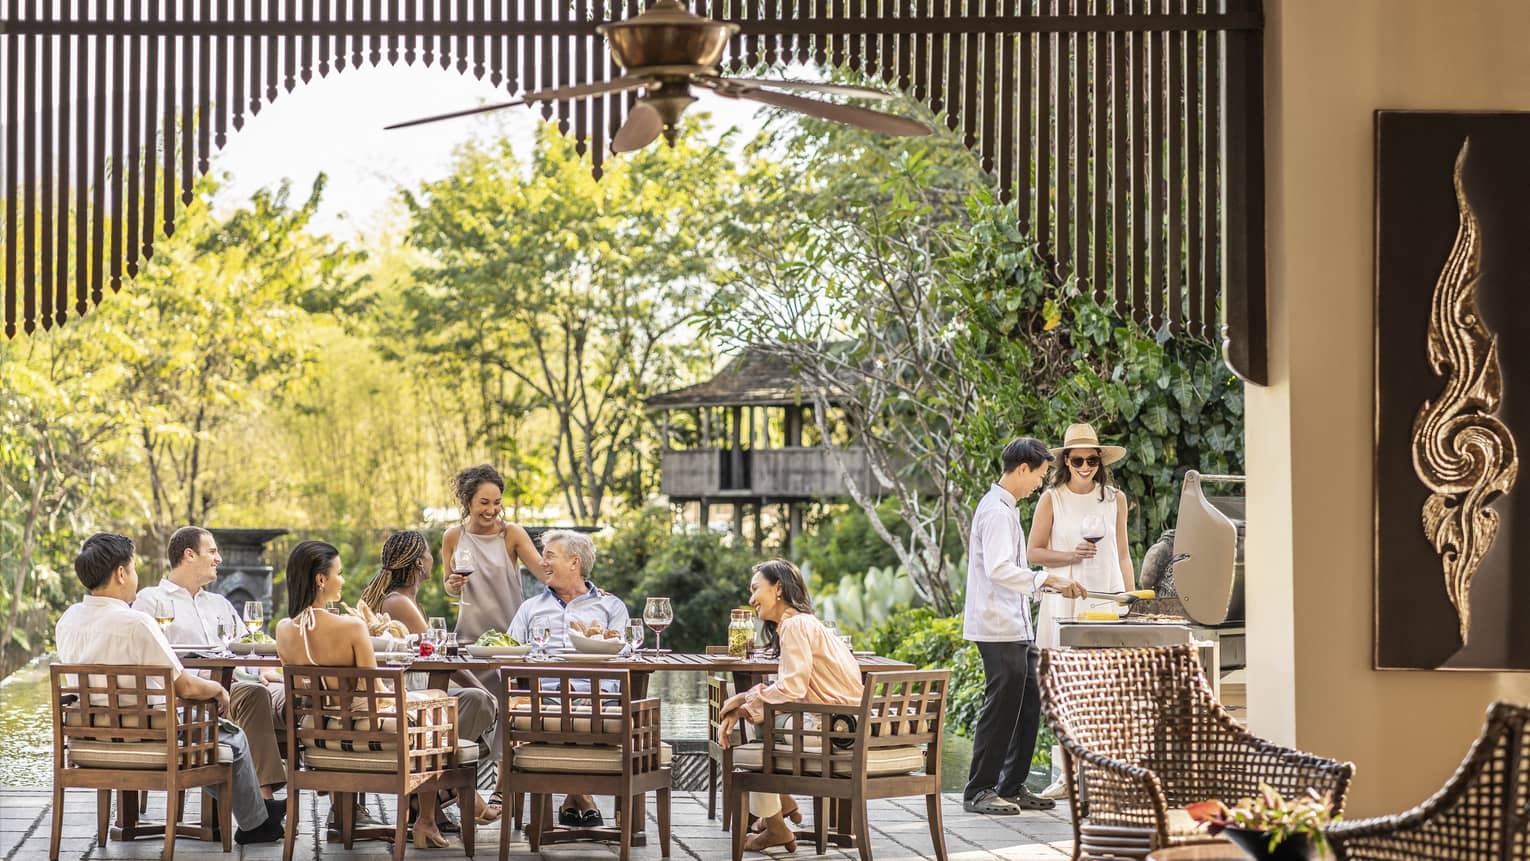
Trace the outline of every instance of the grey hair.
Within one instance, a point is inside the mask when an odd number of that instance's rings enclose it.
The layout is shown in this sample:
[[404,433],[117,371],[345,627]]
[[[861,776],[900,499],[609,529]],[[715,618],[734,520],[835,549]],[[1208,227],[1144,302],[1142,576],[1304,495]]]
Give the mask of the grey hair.
[[561,543],[579,558],[581,576],[588,579],[591,575],[596,558],[596,548],[591,538],[586,534],[571,530],[558,529],[546,532],[542,537],[542,543],[544,548],[554,543]]

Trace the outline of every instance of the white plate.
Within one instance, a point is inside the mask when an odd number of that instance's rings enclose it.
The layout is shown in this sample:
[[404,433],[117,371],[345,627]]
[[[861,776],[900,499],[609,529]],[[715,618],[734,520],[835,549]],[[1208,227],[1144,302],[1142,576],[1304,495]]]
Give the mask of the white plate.
[[481,646],[471,645],[463,647],[463,651],[472,657],[481,658],[492,658],[521,657],[526,655],[534,648],[528,644],[520,646]]
[[723,654],[706,654],[706,659],[715,663],[733,663],[742,662],[747,659],[741,657]]
[[376,652],[375,657],[379,664],[399,664],[407,662],[417,657],[414,653],[406,651],[400,652],[385,652]]
[[568,634],[570,644],[576,652],[583,654],[612,654],[619,653],[626,646],[620,638],[594,638],[586,637],[570,630]]
[[239,655],[252,654],[262,656],[275,656],[277,652],[276,643],[249,643],[235,642],[230,645],[230,650],[235,654]]

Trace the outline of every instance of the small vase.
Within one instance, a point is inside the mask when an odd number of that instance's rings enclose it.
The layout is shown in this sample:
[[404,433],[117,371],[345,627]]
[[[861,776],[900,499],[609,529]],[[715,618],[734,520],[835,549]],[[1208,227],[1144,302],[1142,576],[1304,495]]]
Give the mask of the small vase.
[[1289,836],[1272,850],[1268,847],[1269,837],[1267,831],[1230,827],[1221,831],[1222,835],[1242,849],[1248,856],[1256,861],[1317,861],[1320,857],[1307,834],[1294,834]]

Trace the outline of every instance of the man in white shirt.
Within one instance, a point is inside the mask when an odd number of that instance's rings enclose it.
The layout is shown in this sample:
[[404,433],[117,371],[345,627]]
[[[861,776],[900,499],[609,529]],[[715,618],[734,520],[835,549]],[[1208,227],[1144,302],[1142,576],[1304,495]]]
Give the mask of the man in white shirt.
[[969,779],[964,792],[964,808],[967,812],[1002,815],[1019,813],[1023,809],[1049,809],[1055,804],[1025,789],[1039,728],[1040,696],[1036,675],[1038,659],[1031,617],[1031,596],[1042,587],[1072,597],[1085,597],[1085,587],[1066,576],[1030,570],[1026,554],[1026,539],[1017,508],[1018,500],[1031,496],[1041,485],[1054,458],[1041,441],[1023,437],[1007,444],[1002,453],[1002,476],[981,500],[974,513],[968,548],[969,567],[964,618],[964,638],[976,644],[985,668],[985,693],[975,730]]
[[[220,629],[232,640],[245,635],[247,628],[226,597],[204,587],[215,581],[222,560],[214,536],[202,527],[186,526],[173,532],[166,551],[172,569],[160,583],[140,590],[132,608],[154,617],[156,602],[168,602],[174,609],[174,618],[162,631],[169,642],[179,645],[221,646]],[[236,681],[230,691],[229,718],[245,732],[264,797],[271,798],[275,789],[286,783],[286,774],[277,743],[277,725],[284,725],[282,676],[268,669],[255,681]]]
[[[187,700],[216,700],[221,714],[227,712],[229,697],[219,684],[185,671],[154,619],[131,608],[138,584],[132,541],[124,536],[98,533],[86,540],[74,562],[77,576],[90,594],[63,613],[56,627],[56,642],[60,663],[158,666],[171,668],[175,695]],[[274,842],[284,837],[285,803],[262,799],[245,734],[237,729],[220,728],[219,743],[232,749],[232,798],[219,800],[229,804],[238,828],[234,839],[242,845]]]

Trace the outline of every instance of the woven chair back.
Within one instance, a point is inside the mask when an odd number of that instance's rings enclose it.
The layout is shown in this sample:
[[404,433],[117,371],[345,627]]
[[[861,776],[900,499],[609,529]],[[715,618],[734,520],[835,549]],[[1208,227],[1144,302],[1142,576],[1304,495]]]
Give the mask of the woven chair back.
[[[1228,793],[1246,793],[1249,775],[1229,772],[1229,764],[1239,759],[1218,748],[1235,721],[1216,703],[1193,646],[1185,645],[1160,648],[1043,650],[1040,678],[1043,708],[1058,736],[1118,762],[1147,769],[1161,777],[1168,802],[1172,807],[1219,796],[1223,785]],[[1208,793],[1195,798],[1177,796],[1180,787],[1194,793]]]
[[165,745],[166,762],[179,771],[213,765],[218,763],[218,732],[216,702],[181,702],[179,710],[166,706],[167,696],[173,700],[171,668],[158,666],[78,665],[55,664],[50,669],[50,682],[54,719],[54,767],[63,767],[65,749],[73,741],[112,742]]

